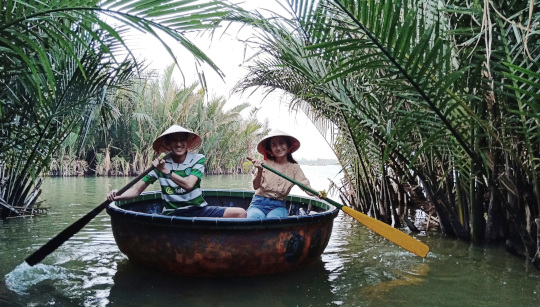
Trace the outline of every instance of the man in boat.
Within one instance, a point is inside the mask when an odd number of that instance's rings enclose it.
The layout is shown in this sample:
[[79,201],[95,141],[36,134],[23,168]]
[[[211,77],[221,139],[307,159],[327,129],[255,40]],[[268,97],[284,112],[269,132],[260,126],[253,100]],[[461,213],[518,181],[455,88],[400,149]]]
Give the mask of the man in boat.
[[177,125],[173,125],[160,135],[153,143],[153,148],[158,155],[164,152],[172,152],[171,156],[164,159],[157,158],[152,162],[154,169],[139,182],[121,195],[117,195],[117,190],[112,191],[106,196],[109,201],[125,200],[139,196],[148,186],[158,180],[161,186],[162,196],[165,206],[162,214],[189,217],[212,217],[235,218],[246,218],[246,212],[243,208],[235,207],[229,207],[209,206],[204,200],[200,186],[205,167],[205,155],[189,152],[201,145],[202,141],[201,137],[188,129]]

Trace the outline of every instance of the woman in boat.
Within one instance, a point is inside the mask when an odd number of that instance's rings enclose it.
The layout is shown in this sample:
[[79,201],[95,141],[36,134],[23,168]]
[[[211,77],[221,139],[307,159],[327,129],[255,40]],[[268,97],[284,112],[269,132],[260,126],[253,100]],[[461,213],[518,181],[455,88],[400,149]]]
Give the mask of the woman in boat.
[[[253,180],[253,186],[255,190],[255,194],[247,211],[247,218],[260,218],[283,217],[289,216],[285,204],[285,199],[294,185],[295,184],[270,171],[263,169],[262,165],[263,163],[306,186],[311,188],[309,181],[305,176],[299,165],[292,156],[292,153],[299,149],[300,143],[297,139],[288,134],[277,129],[273,129],[269,134],[260,141],[257,147],[258,152],[264,156],[263,160],[253,160],[255,168],[255,176]],[[309,195],[315,196],[307,191]]]
[[235,207],[208,206],[202,196],[201,181],[205,168],[205,155],[189,152],[202,144],[202,138],[195,133],[178,125],[173,125],[164,132],[154,141],[153,148],[158,155],[164,152],[172,152],[171,156],[165,159],[155,159],[152,163],[155,169],[147,175],[138,183],[121,195],[117,195],[117,190],[113,190],[107,196],[107,200],[112,201],[130,199],[138,196],[151,184],[158,180],[160,184],[164,203],[163,214],[190,217],[208,217],[241,218],[246,217],[246,212],[243,208]]

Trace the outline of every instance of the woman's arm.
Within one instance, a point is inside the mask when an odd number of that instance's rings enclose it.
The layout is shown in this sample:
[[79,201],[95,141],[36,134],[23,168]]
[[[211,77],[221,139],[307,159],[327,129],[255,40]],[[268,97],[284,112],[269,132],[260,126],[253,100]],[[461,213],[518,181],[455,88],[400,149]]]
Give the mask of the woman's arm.
[[[297,167],[294,173],[295,177],[294,179],[300,183],[312,189],[313,189],[310,184],[310,182],[304,174],[300,166],[298,164]],[[306,190],[302,189],[304,192],[311,196],[312,196],[316,197],[320,195],[316,195]]]
[[262,161],[258,160],[253,160],[254,166],[256,167],[256,171],[255,176],[253,180],[253,187],[256,191],[257,190],[260,188],[261,184],[263,170],[262,165]]

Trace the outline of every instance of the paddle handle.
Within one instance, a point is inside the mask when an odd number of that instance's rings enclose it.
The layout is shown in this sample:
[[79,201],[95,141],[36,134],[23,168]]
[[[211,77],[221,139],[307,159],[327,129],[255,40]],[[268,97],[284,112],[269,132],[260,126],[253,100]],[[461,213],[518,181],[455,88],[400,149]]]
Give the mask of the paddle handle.
[[[112,201],[106,200],[84,216],[69,226],[41,247],[31,255],[24,260],[31,266],[33,266],[39,263],[46,257],[53,252],[66,241],[78,232],[95,217],[109,205]],[[120,195],[126,191],[150,172],[154,169],[153,165],[140,174],[116,193]],[[171,153],[166,154],[162,159],[169,157]]]

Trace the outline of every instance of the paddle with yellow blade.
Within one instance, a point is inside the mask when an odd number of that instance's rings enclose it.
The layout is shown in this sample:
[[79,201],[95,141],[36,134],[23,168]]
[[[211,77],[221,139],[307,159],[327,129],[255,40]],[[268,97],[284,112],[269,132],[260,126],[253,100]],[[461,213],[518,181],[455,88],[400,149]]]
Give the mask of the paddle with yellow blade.
[[[327,198],[323,198],[329,203],[344,211],[346,213],[358,221],[371,230],[399,246],[421,257],[426,257],[429,251],[429,247],[425,244],[401,231],[387,224],[360,212]],[[272,172],[297,185],[302,189],[315,195],[319,195],[318,192],[304,185],[268,166],[263,163],[262,167],[267,169]],[[249,161],[254,159],[248,157]]]
[[[111,203],[112,201],[106,200],[84,216],[69,226],[53,238],[31,255],[25,259],[25,262],[32,266],[40,262],[59,247],[66,241],[78,232],[95,217]],[[117,195],[121,195],[154,169],[154,166],[152,165],[117,192]],[[172,153],[162,153],[159,157],[160,160],[170,157]]]

